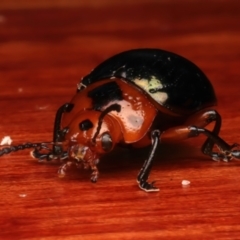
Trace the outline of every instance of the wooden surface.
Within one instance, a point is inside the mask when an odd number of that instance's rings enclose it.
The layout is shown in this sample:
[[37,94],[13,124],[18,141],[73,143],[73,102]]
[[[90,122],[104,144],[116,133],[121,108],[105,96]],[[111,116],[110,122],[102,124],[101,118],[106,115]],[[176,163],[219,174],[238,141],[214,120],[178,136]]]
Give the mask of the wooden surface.
[[[213,82],[218,98],[218,109],[223,118],[222,129],[220,135],[229,143],[240,142],[240,91],[240,2],[231,0],[219,1],[210,0],[206,1],[137,1],[131,0],[125,6],[123,1],[103,1],[96,5],[84,5],[84,0],[78,4],[74,1],[60,1],[44,5],[47,1],[38,2],[34,5],[27,1],[3,1],[0,6],[0,138],[9,134],[15,143],[46,141],[52,140],[53,123],[56,111],[60,105],[70,100],[75,92],[77,82],[101,61],[118,52],[129,49],[141,47],[154,47],[173,51],[188,58],[197,64]],[[66,178],[60,180],[57,176],[58,163],[39,163],[30,157],[29,150],[14,153],[0,158],[0,239],[152,239],[240,239],[240,162],[234,161],[229,163],[213,162],[199,151],[204,138],[200,137],[174,145],[160,146],[151,176],[161,190],[159,193],[145,193],[137,187],[135,179],[147,153],[146,149],[138,151],[117,150],[102,160],[99,166],[101,175],[98,183],[92,184],[89,180],[89,172],[72,168]],[[191,185],[185,188],[180,185],[183,179],[191,180]]]

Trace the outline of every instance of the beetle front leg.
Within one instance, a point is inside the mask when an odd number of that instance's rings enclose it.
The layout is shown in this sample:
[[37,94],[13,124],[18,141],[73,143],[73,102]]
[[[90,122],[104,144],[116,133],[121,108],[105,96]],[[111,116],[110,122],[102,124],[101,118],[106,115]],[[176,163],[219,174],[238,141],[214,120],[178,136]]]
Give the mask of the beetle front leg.
[[98,162],[98,160],[94,161],[94,163],[91,163],[90,166],[92,171],[91,178],[91,182],[96,183],[98,179],[99,175],[99,172],[97,166],[96,166]]
[[147,160],[145,161],[143,166],[138,175],[137,180],[138,183],[140,188],[145,191],[148,192],[152,192],[159,191],[159,189],[154,186],[154,182],[150,183],[147,182],[152,166],[153,161],[156,150],[159,142],[160,132],[159,130],[155,130],[151,132],[152,145],[151,150]]
[[[72,109],[74,105],[71,103],[67,103],[63,105],[58,109],[58,110],[55,117],[54,127],[53,134],[53,143],[56,143],[62,141],[66,132],[66,129],[61,129],[61,122],[62,116],[64,112],[70,112]],[[48,150],[50,151],[48,153],[44,152],[42,152],[42,149],[35,148],[35,149],[31,154],[33,157],[39,159],[41,162],[41,160],[45,160],[49,161],[55,159],[65,159],[67,156],[67,152],[64,152],[61,146],[56,144],[54,144],[52,150]]]
[[61,178],[65,177],[67,171],[71,166],[73,163],[72,161],[69,161],[60,166],[58,172],[58,176]]
[[[71,103],[67,103],[63,105],[62,105],[58,110],[55,117],[54,127],[53,136],[53,142],[57,142],[62,141],[63,138],[65,134],[64,129],[61,130],[61,122],[63,113],[71,111],[74,105]],[[62,153],[63,151],[61,147],[62,146],[54,145],[53,148],[53,155],[58,155]]]
[[53,155],[53,154],[52,150],[48,148],[44,148],[41,146],[42,147],[37,147],[30,153],[32,157],[38,159],[38,161],[41,161],[39,162],[46,160],[46,161],[50,161],[56,159],[63,160],[67,158],[68,158],[68,154],[67,152],[63,152],[59,155]]

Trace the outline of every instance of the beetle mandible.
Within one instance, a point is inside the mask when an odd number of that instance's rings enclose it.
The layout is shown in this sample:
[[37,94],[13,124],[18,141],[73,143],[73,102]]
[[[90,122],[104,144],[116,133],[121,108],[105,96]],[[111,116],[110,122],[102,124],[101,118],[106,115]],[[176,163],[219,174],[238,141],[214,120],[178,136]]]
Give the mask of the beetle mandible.
[[[157,187],[147,181],[150,173],[156,149],[160,142],[177,141],[197,136],[201,134],[205,135],[207,139],[202,146],[202,152],[215,160],[229,161],[233,158],[240,158],[240,151],[235,148],[238,144],[229,145],[218,136],[221,126],[221,115],[213,108],[216,104],[216,97],[211,83],[202,71],[194,64],[183,57],[167,51],[156,49],[136,49],[120,53],[104,61],[86,76],[82,78],[77,88],[77,93],[70,102],[61,106],[56,113],[53,135],[53,142],[45,143],[28,143],[16,146],[5,147],[0,152],[0,156],[15,151],[26,148],[34,148],[32,155],[39,160],[66,159],[65,163],[59,168],[59,176],[64,176],[67,169],[71,164],[81,165],[92,168],[91,182],[96,182],[99,176],[97,165],[101,156],[105,153],[112,151],[117,144],[139,147],[151,145],[150,152],[139,173],[137,179],[140,188],[147,192],[158,191]],[[214,125],[212,132],[204,128],[213,121]],[[213,152],[214,145],[218,146],[219,152]],[[52,149],[47,145],[52,144]]]

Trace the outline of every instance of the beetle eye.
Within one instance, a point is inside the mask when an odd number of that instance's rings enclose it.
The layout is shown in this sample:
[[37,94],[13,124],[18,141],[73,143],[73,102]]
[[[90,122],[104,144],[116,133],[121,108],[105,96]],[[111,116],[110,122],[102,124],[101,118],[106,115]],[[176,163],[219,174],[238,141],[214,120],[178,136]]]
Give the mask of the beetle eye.
[[93,123],[88,119],[84,120],[83,121],[79,123],[79,128],[81,131],[85,131],[88,130],[93,127]]
[[109,151],[111,150],[113,145],[112,140],[110,134],[106,132],[107,133],[103,133],[101,139],[102,147],[104,151]]

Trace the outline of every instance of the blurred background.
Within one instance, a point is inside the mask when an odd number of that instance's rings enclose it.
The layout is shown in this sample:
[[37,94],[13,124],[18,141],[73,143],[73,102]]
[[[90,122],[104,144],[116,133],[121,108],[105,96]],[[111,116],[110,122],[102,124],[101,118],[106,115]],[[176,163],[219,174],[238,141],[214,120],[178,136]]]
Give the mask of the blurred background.
[[[126,1],[112,0],[38,0],[0,0],[0,138],[9,134],[15,143],[31,141],[48,141],[52,139],[53,123],[57,109],[64,103],[69,101],[75,95],[77,82],[97,65],[108,57],[125,50],[137,48],[160,48],[180,54],[197,64],[206,74],[214,86],[218,100],[218,109],[223,119],[221,135],[228,143],[240,142],[239,120],[240,89],[240,0],[130,0]],[[84,239],[226,239],[240,239],[239,215],[240,211],[239,163],[217,163],[202,154],[200,150],[204,138],[200,137],[168,148],[160,148],[151,176],[161,188],[161,192],[149,195],[139,190],[134,180],[144,160],[144,151],[137,154],[125,153],[115,154],[113,159],[107,159],[100,164],[101,177],[96,185],[89,183],[89,172],[74,172],[65,179],[57,179],[57,164],[39,164],[29,156],[28,150],[2,157],[0,165],[0,220],[1,226],[0,239],[77,239],[84,234]],[[183,189],[180,184],[183,179],[191,180],[191,187]]]

